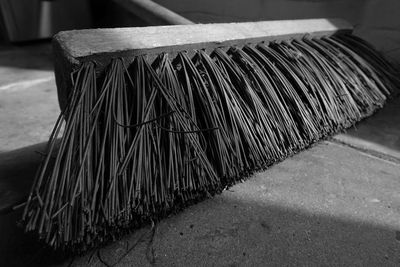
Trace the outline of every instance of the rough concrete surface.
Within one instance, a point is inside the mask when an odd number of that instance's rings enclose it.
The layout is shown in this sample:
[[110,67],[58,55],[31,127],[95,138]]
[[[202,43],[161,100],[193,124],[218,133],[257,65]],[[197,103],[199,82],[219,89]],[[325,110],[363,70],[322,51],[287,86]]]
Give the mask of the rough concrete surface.
[[0,130],[1,134],[0,143],[0,152],[4,152],[47,141],[54,125],[60,112],[58,104],[56,88],[54,78],[52,80],[40,83],[25,89],[11,90],[6,90],[0,91]]
[[339,134],[334,137],[335,140],[366,151],[375,152],[400,160],[400,97],[396,97],[395,99],[391,99],[382,110],[380,110],[373,116],[364,120],[363,122],[358,124],[354,127],[343,134]]
[[[350,142],[345,145],[337,144],[338,138],[333,142],[323,142],[280,163],[263,172],[257,173],[244,183],[238,184],[214,198],[190,207],[182,212],[156,223],[154,227],[148,226],[98,250],[90,251],[82,256],[63,258],[45,249],[29,235],[25,234],[16,224],[21,215],[20,210],[6,214],[0,214],[0,266],[216,266],[400,266],[400,165],[392,151],[399,151],[399,102],[393,102],[373,117],[357,125],[357,130],[350,130],[345,134],[356,140],[362,140],[392,149],[376,151],[376,146],[365,148]],[[49,134],[58,114],[58,105],[54,80],[50,79],[30,86],[6,86],[10,81],[0,82],[0,86],[5,86],[0,92],[0,210],[9,201],[18,200],[28,191],[41,156],[35,151],[42,151]],[[22,80],[29,75],[25,67],[31,57],[18,57],[19,63],[14,63],[12,71],[7,70],[7,64],[0,60],[0,80],[5,79],[3,73],[9,73]],[[0,52],[0,59],[9,54]]]

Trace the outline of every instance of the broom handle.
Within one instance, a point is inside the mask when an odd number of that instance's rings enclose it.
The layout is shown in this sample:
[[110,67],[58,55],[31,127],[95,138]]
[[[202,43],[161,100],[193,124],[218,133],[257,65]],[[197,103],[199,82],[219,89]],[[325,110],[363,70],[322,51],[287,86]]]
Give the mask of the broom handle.
[[142,19],[148,23],[154,25],[182,25],[195,24],[191,21],[168,9],[152,1],[148,0],[112,0],[116,3],[128,10],[128,11]]

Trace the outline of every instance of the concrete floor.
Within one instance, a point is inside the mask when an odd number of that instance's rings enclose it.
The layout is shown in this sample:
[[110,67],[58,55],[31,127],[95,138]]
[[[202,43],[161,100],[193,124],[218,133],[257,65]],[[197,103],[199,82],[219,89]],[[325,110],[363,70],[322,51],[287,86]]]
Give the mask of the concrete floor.
[[[43,248],[30,236],[24,234],[14,223],[20,216],[19,211],[0,216],[0,266],[176,266],[305,266],[400,266],[400,99],[397,98],[372,117],[358,124],[356,128],[325,141],[272,167],[267,171],[258,173],[245,182],[234,186],[216,197],[190,207],[181,213],[163,220],[154,227],[145,227],[112,244],[78,257],[63,259]],[[17,202],[28,190],[41,155],[36,152],[42,150],[58,114],[58,106],[48,43],[28,47],[0,48],[0,209],[5,207],[5,199],[9,200],[12,195]]]

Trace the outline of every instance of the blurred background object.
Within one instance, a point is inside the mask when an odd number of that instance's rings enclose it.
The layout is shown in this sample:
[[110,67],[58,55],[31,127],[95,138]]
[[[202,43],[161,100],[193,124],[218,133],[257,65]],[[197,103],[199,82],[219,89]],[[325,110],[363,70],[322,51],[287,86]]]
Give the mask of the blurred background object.
[[17,42],[41,39],[51,37],[56,33],[63,30],[83,28],[90,28],[92,25],[91,13],[89,7],[89,2],[85,0],[0,0],[0,18],[2,27],[0,34],[3,40],[7,40],[11,42]]

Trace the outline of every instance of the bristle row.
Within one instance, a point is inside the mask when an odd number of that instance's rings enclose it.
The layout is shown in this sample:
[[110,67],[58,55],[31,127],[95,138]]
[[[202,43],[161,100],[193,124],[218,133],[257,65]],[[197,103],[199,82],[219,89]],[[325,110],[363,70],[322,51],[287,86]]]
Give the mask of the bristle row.
[[313,39],[309,38],[228,49],[216,49],[210,54],[200,50],[191,58],[184,51],[172,59],[164,53],[151,63],[144,57],[138,57],[127,67],[122,59],[114,59],[105,73],[97,77],[94,63],[83,64],[73,75],[74,86],[68,108],[61,114],[49,142],[47,156],[39,170],[26,205],[23,218],[27,231],[34,231],[51,246],[59,248],[87,249],[117,236],[120,230],[129,229],[142,221],[164,215],[175,207],[180,207],[213,194],[258,170],[263,169],[305,148],[314,142],[352,125],[381,107],[399,82],[394,69],[370,46],[354,36],[344,35]]

